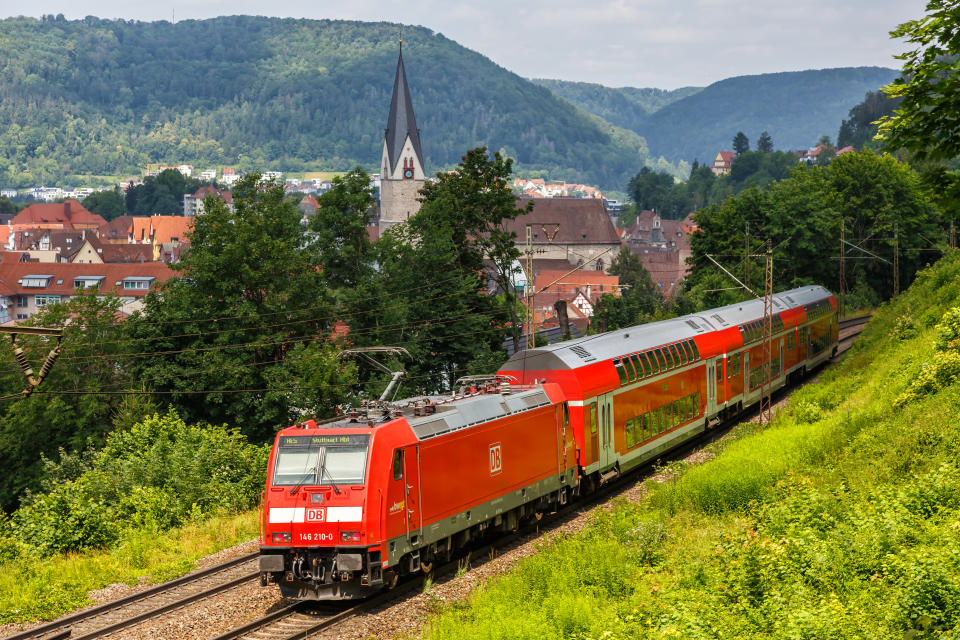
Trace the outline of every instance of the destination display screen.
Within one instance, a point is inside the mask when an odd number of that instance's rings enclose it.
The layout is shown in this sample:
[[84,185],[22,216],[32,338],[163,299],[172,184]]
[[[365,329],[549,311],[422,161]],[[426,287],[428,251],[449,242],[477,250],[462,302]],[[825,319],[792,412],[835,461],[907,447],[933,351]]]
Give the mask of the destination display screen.
[[356,434],[350,435],[338,434],[334,435],[310,435],[284,436],[280,438],[278,443],[281,448],[337,447],[341,446],[350,447],[367,447],[370,436],[363,434]]

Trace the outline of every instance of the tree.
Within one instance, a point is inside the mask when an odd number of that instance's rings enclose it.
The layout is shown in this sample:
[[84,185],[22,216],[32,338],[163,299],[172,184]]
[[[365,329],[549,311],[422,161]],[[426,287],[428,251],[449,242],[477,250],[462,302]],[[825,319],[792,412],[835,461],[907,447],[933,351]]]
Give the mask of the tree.
[[638,210],[654,210],[661,213],[670,192],[674,185],[674,180],[672,176],[664,172],[656,172],[647,167],[643,167],[638,174],[631,179],[628,186],[628,190]]
[[[328,357],[320,346],[328,339],[334,319],[318,256],[310,249],[296,204],[284,198],[283,187],[259,185],[259,175],[253,173],[236,184],[232,209],[215,195],[205,198],[205,214],[194,219],[190,249],[174,267],[180,275],[146,297],[144,309],[125,323],[137,356],[131,359],[129,371],[152,390],[161,391],[189,418],[239,426],[245,434],[261,441],[271,438],[276,427],[287,425],[305,415],[331,416],[336,404],[345,401],[351,377],[347,368]],[[320,363],[324,371],[308,371],[311,380],[324,380],[322,388],[313,389],[302,381],[305,370]],[[320,356],[316,361],[292,356],[309,353]],[[163,352],[163,358],[148,355]]]
[[650,321],[662,309],[663,299],[649,273],[643,266],[638,256],[634,254],[624,247],[614,259],[609,270],[610,274],[619,276],[619,283],[622,288],[619,296],[604,294],[598,302],[591,325],[591,330],[607,331],[630,326]]
[[110,221],[125,214],[125,198],[118,186],[111,190],[96,191],[85,198],[81,204],[90,211],[103,217],[105,220]]
[[852,146],[859,150],[868,146],[874,148],[873,139],[876,135],[878,130],[877,121],[887,116],[892,116],[901,101],[897,99],[891,99],[881,91],[871,92],[866,93],[864,101],[849,110],[849,119],[843,120],[837,136],[837,147],[842,148],[848,146]]
[[749,140],[745,134],[741,131],[737,133],[732,142],[735,153],[739,156],[750,150]]
[[767,131],[763,131],[760,136],[757,143],[757,151],[761,153],[769,153],[774,150],[772,138]]
[[6,197],[0,197],[0,214],[16,214],[20,209],[11,201]]
[[[392,227],[377,244],[385,291],[404,292],[404,329],[382,333],[387,340],[407,346],[416,361],[411,368],[424,390],[447,389],[460,374],[495,370],[503,358],[502,343],[507,334],[519,343],[521,320],[513,267],[519,256],[513,233],[505,230],[505,222],[523,213],[508,186],[513,162],[496,152],[491,159],[484,146],[467,152],[453,172],[440,173],[420,191],[421,209],[405,224]],[[494,280],[497,295],[489,295],[488,280]]]
[[342,176],[333,178],[332,188],[318,198],[318,209],[308,225],[312,236],[311,244],[323,266],[323,277],[329,289],[353,290],[369,277],[372,270],[372,247],[367,230],[376,202],[369,175],[359,167]]
[[960,41],[957,37],[960,21],[955,2],[931,0],[926,5],[927,16],[903,23],[890,32],[891,38],[903,38],[916,47],[896,57],[904,61],[901,76],[883,88],[884,93],[900,102],[894,114],[881,117],[877,136],[887,151],[907,150],[919,161],[927,163],[924,168],[924,178],[941,207],[957,218],[960,195],[960,175],[944,166],[942,162],[960,156],[960,119],[957,106],[960,102],[960,69],[956,63],[960,52]]
[[[74,452],[101,441],[111,429],[112,416],[121,403],[120,396],[98,395],[100,391],[129,391],[132,383],[129,373],[122,365],[120,355],[128,349],[116,328],[116,321],[121,303],[118,297],[90,292],[74,295],[66,302],[46,306],[26,322],[31,326],[63,327],[62,354],[40,387],[29,397],[9,400],[0,405],[0,458],[4,461],[5,473],[0,476],[0,508],[11,510],[24,490],[37,490],[43,474],[43,456],[55,457],[59,447]],[[8,347],[0,351],[0,395],[16,394],[24,389],[27,381]],[[53,345],[46,338],[20,336],[18,340],[36,373]]]

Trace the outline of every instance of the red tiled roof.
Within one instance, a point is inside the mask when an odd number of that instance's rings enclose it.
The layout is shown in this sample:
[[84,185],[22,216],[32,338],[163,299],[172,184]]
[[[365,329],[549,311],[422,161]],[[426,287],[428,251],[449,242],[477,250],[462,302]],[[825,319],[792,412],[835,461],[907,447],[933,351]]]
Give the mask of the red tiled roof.
[[505,223],[506,230],[515,232],[518,243],[524,241],[526,224],[533,224],[533,245],[551,244],[549,237],[553,223],[558,225],[552,244],[562,245],[579,244],[619,244],[619,237],[602,201],[595,199],[567,198],[520,198],[517,201],[518,208],[533,200],[534,208],[532,212]]
[[[5,262],[0,265],[0,281],[15,289],[15,293],[28,294],[42,293],[69,295],[75,292],[73,284],[74,279],[81,276],[105,276],[99,292],[113,292],[119,295],[141,297],[147,294],[148,290],[126,290],[115,284],[129,277],[154,277],[156,282],[165,282],[176,275],[166,264],[158,262],[118,264],[44,263],[33,262],[9,264]],[[23,288],[18,282],[28,275],[52,275],[49,286],[45,288]]]
[[61,203],[39,203],[33,204],[20,211],[11,223],[23,227],[38,225],[60,225],[64,228],[72,228],[77,226],[90,227],[99,227],[106,224],[105,219],[98,215],[92,213],[86,209],[77,200],[67,200]]

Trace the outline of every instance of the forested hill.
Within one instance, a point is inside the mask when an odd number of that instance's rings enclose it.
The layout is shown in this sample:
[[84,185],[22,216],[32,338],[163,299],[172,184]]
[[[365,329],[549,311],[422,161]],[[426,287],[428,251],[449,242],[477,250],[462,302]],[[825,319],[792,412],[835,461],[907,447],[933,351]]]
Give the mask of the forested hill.
[[547,88],[560,97],[589,112],[598,115],[614,125],[635,131],[640,131],[642,125],[652,113],[672,103],[701,91],[703,87],[685,87],[674,90],[667,90],[652,88],[637,88],[631,87],[611,88],[599,84],[548,79],[531,79],[534,83]]
[[[764,130],[772,136],[775,148],[785,150],[809,148],[823,135],[835,137],[843,119],[847,118],[849,110],[861,102],[868,91],[875,91],[899,75],[896,70],[877,67],[859,67],[789,72],[736,77],[720,81],[700,90],[691,87],[657,94],[657,90],[624,88],[614,89],[592,85],[546,81],[544,85],[581,108],[601,116],[619,126],[632,130],[645,138],[653,155],[674,162],[681,160],[711,162],[719,150],[730,150],[733,137],[741,130],[747,135],[753,145]],[[654,98],[643,103],[643,96]]]
[[[377,168],[396,66],[399,24],[234,16],[207,20],[151,23],[91,18],[71,21],[50,17],[40,20],[20,17],[0,22],[0,187],[69,181],[72,176],[135,174],[148,162],[292,170]],[[439,34],[419,27],[403,27],[403,52],[429,172],[453,166],[468,148],[484,145],[516,158],[520,170],[545,170],[553,177],[620,189],[647,161],[645,142],[633,133],[619,130]]]

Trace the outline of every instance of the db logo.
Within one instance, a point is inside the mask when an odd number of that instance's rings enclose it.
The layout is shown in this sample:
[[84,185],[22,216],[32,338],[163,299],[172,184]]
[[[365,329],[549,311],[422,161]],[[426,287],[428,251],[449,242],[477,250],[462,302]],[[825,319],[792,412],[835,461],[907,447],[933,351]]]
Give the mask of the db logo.
[[502,457],[501,444],[498,442],[490,445],[489,452],[489,462],[490,474],[493,475],[499,474],[502,470]]
[[325,511],[323,507],[317,507],[313,508],[306,508],[306,520],[314,522],[320,522],[324,521],[324,511]]

